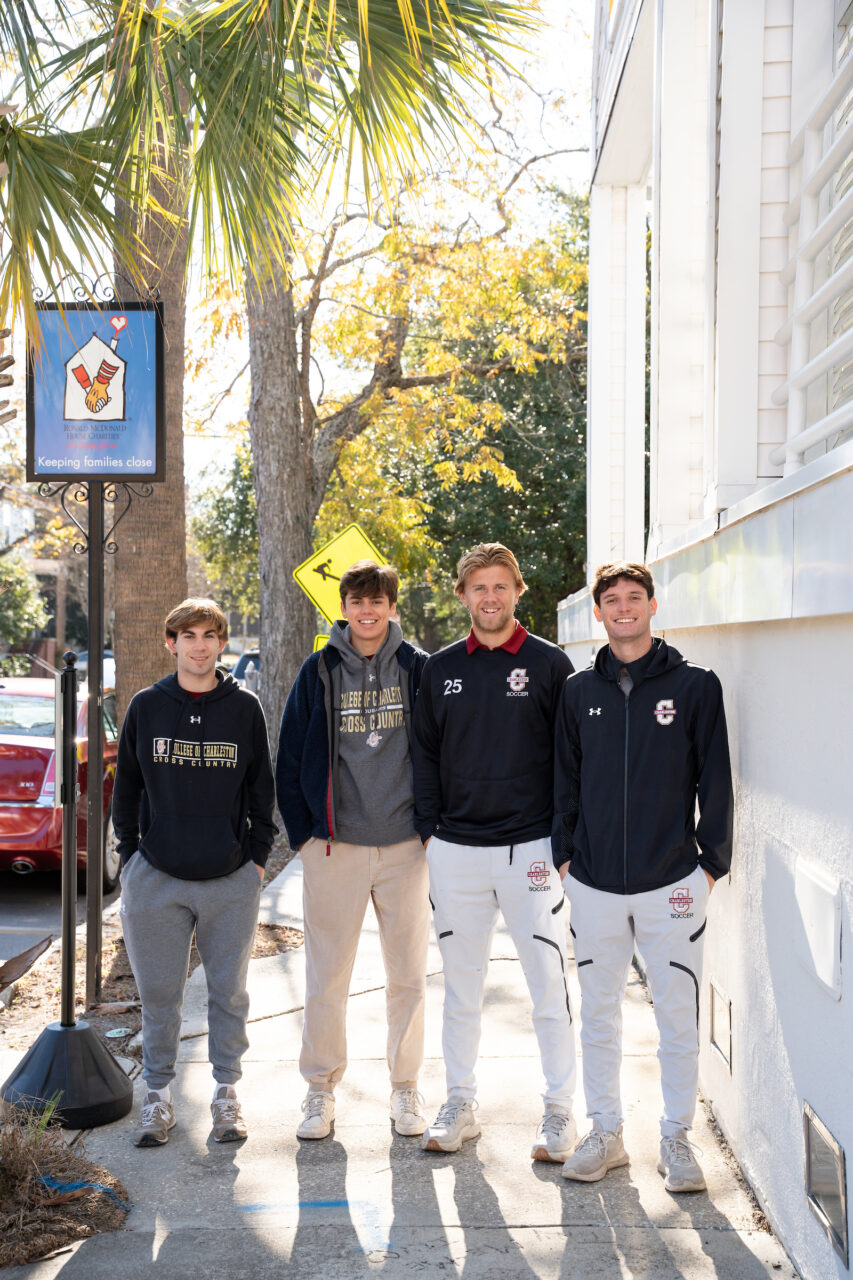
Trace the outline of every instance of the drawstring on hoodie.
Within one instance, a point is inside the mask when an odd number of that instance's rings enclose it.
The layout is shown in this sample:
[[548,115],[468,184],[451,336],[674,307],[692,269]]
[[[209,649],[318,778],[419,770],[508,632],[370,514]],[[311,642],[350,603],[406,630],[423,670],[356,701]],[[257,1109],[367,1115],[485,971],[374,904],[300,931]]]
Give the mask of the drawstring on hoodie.
[[511,866],[513,862],[514,845],[511,844],[509,852],[509,865]]

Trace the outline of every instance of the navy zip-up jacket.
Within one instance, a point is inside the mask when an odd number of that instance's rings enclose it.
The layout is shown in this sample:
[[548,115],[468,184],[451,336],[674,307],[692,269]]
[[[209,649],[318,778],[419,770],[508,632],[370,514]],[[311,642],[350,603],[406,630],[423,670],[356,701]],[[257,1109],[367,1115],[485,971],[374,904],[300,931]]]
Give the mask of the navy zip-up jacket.
[[[341,653],[333,647],[327,646],[305,660],[290,691],[282,717],[275,777],[278,805],[292,848],[297,849],[312,836],[328,841],[334,840],[335,789],[338,759],[338,728],[340,719]],[[412,714],[427,654],[404,640],[395,654],[401,673],[401,686],[405,724],[410,743]]]
[[[593,665],[569,678],[564,688],[556,723],[555,804],[559,820],[554,841],[555,866],[571,861],[570,874],[583,883],[604,891],[626,894],[654,890],[684,878],[699,865],[716,879],[729,872],[732,850],[733,800],[728,744],[721,685],[713,671],[691,664],[663,640],[655,639],[651,661],[629,664],[634,686],[627,698],[618,684],[618,663],[613,664],[608,645],[600,650]],[[697,826],[695,819],[697,798],[701,815]]]

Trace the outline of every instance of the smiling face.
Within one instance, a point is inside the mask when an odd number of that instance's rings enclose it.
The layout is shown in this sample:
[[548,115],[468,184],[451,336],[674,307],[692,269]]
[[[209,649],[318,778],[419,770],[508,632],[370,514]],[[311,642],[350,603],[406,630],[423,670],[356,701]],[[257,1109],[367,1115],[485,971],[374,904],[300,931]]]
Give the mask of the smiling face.
[[471,571],[457,593],[470,614],[475,637],[484,645],[491,648],[497,648],[511,638],[515,628],[514,610],[521,593],[511,569],[507,565],[495,564]]
[[175,637],[167,637],[166,645],[176,657],[178,682],[182,687],[195,692],[203,692],[216,687],[215,667],[217,658],[224,648],[227,640],[220,637],[215,627],[203,622],[180,629]]
[[388,596],[380,594],[360,595],[350,591],[341,605],[341,611],[349,624],[353,648],[363,655],[371,656],[377,652],[384,642],[388,631],[389,620],[397,615],[396,604],[391,604]]
[[641,583],[627,578],[617,578],[601,593],[599,605],[594,607],[595,618],[603,623],[614,654],[618,657],[631,661],[647,652],[651,644],[651,620],[657,610],[657,601],[649,596]]

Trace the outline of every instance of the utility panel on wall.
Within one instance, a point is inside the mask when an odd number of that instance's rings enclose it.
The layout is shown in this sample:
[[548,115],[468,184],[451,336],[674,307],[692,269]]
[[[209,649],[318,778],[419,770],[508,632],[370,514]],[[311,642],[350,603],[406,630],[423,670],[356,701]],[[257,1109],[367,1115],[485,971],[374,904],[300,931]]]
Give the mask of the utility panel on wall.
[[798,857],[795,874],[795,897],[800,919],[795,928],[795,953],[805,968],[835,1000],[840,1000],[842,988],[841,959],[841,885],[821,867]]

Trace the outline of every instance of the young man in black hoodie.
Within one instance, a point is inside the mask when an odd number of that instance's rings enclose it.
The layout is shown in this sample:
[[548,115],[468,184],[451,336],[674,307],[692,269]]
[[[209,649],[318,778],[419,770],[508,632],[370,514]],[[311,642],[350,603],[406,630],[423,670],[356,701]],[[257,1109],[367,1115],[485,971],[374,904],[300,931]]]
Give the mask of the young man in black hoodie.
[[209,1055],[216,1083],[211,1108],[215,1141],[239,1141],[247,1136],[235,1089],[247,1043],[246,1029],[249,1001],[246,984],[265,864],[277,829],[273,823],[274,787],[264,716],[257,698],[215,667],[228,636],[226,616],[212,600],[190,598],[173,610],[165,620],[165,643],[177,662],[177,672],[135,695],[128,708],[120,740],[112,804],[121,860],[123,936],[142,1002],[143,1074],[148,1089],[133,1137],[137,1146],[162,1146],[175,1122],[170,1090],[179,1044],[182,1000],[194,932],[208,987]]
[[531,1153],[532,1159],[564,1162],[577,1138],[572,1108],[576,1072],[574,1035],[566,979],[566,924],[563,893],[551,862],[554,718],[571,663],[561,648],[529,633],[513,616],[525,586],[515,555],[498,542],[478,545],[460,559],[455,591],[470,613],[472,627],[467,638],[440,651],[427,661],[415,716],[415,818],[427,851],[435,929],[442,956],[445,985],[443,1033],[447,1099],[422,1139],[425,1151],[453,1152],[478,1134],[475,1073],[485,982],[492,935],[500,910],[515,943],[533,1002],[533,1019],[545,1078],[544,1113]]
[[392,567],[363,559],[343,573],[339,586],[343,618],[333,627],[327,646],[305,660],[289,695],[282,718],[276,773],[278,804],[293,848],[299,849],[303,870],[306,994],[300,1070],[308,1086],[297,1137],[314,1140],[328,1137],[334,1118],[334,1091],[347,1065],[346,1014],[350,980],[368,902],[375,906],[386,973],[387,1057],[391,1083],[390,1112],[398,1135],[420,1135],[426,1125],[417,1083],[423,1057],[425,988],[429,917],[426,862],[414,826],[411,754],[411,719],[426,654],[405,641],[396,615],[398,576]]
[[587,1108],[593,1127],[563,1166],[564,1177],[593,1182],[629,1160],[622,1141],[622,1110],[619,1087],[621,1055],[621,1001],[636,941],[644,960],[660,1036],[659,1055],[664,1103],[658,1166],[669,1192],[704,1190],[704,1178],[689,1137],[697,1093],[699,996],[707,900],[715,880],[728,873],[731,859],[733,797],[721,684],[713,672],[688,662],[662,639],[651,637],[651,620],[657,609],[651,572],[642,563],[616,562],[598,567],[592,589],[595,616],[603,623],[609,639],[591,666],[566,682],[558,716],[556,739],[556,807],[561,820],[553,854],[571,904],[571,921],[582,996],[582,1059]]

